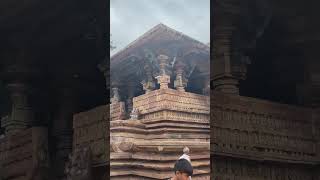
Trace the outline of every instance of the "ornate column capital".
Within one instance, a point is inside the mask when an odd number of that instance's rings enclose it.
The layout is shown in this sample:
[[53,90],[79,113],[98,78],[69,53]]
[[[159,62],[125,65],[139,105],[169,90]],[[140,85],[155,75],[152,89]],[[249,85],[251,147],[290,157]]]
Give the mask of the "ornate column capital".
[[6,85],[9,91],[11,97],[12,103],[12,110],[11,115],[7,118],[5,118],[2,125],[5,129],[7,134],[8,133],[15,133],[26,128],[31,126],[34,121],[34,114],[31,102],[30,101],[30,96],[32,92],[32,88],[28,84],[20,82],[13,82]]

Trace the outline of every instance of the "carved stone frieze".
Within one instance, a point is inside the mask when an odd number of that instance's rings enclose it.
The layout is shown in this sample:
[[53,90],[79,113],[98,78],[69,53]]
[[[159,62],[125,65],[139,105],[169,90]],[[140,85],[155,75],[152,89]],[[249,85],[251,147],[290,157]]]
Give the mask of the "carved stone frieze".
[[[297,171],[304,167],[315,165],[319,160],[317,156],[316,140],[312,128],[314,124],[311,119],[313,110],[306,108],[280,104],[253,98],[229,95],[214,91],[211,95],[212,104],[211,107],[211,153],[215,159],[219,157],[222,159],[214,161],[213,168],[215,178],[237,177],[236,179],[246,178],[261,179],[276,179],[276,177],[302,179],[305,174],[305,179],[312,179],[312,173],[307,171],[303,172],[298,176],[292,174],[293,172],[284,173],[284,170],[278,172],[276,168],[270,165],[261,166],[260,160],[277,162],[279,166],[284,163],[300,163],[304,165],[297,167]],[[230,172],[221,170],[223,163],[227,165],[230,158],[236,165],[238,160],[234,158],[251,159],[257,165],[243,164],[241,168],[253,168],[252,172],[263,172],[266,176],[261,176],[261,173],[255,174],[250,174],[249,171],[242,174],[235,174],[231,167]],[[271,171],[267,169],[274,168]]]

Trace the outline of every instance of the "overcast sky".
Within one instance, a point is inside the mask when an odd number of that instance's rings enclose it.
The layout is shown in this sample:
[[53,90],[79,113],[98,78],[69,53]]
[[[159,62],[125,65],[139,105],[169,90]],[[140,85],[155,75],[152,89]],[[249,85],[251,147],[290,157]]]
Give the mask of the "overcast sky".
[[193,38],[206,44],[210,42],[210,0],[111,0],[110,4],[111,10],[110,8],[111,23],[110,27],[111,35],[111,39],[117,48],[110,53],[112,55],[123,48],[156,25],[162,23]]

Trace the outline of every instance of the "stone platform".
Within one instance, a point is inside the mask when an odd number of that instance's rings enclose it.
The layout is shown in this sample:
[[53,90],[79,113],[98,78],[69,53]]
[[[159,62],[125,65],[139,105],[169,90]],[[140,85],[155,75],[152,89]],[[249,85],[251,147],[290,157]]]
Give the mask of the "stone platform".
[[133,107],[138,113],[138,119],[120,120],[122,119],[110,121],[110,179],[167,179],[173,176],[173,167],[175,162],[183,153],[182,151],[185,146],[189,147],[192,164],[194,168],[194,174],[193,179],[210,179],[210,137],[209,114],[210,110],[209,97],[191,93],[178,91],[173,89],[159,89],[137,97],[133,98]]

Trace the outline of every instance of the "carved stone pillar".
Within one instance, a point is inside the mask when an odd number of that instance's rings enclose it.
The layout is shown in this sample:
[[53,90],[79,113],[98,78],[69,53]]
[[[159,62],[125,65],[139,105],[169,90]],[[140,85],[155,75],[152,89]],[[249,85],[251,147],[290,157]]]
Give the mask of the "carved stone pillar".
[[186,79],[185,74],[185,64],[183,62],[179,61],[178,61],[175,66],[176,74],[176,78],[174,82],[174,85],[177,90],[180,91],[184,92],[187,85],[188,80]]
[[53,125],[53,134],[55,141],[55,154],[54,167],[56,176],[58,179],[64,177],[64,166],[68,158],[68,154],[72,152],[72,142],[73,126],[72,128],[73,115],[76,110],[76,101],[75,90],[68,88],[61,88],[58,94],[58,105],[57,109],[55,113]]
[[[213,81],[213,89],[229,94],[239,95],[239,81],[244,79],[246,74],[246,65],[249,63],[247,58],[244,55],[244,50],[248,49],[252,45],[248,42],[254,42],[254,38],[253,40],[244,35],[249,34],[255,37],[255,35],[251,33],[255,32],[255,29],[249,32],[241,28],[242,22],[248,17],[242,13],[248,13],[248,2],[236,3],[233,1],[223,2],[225,1],[215,1],[214,5],[218,10],[214,12],[213,21],[214,32],[213,51],[211,67],[212,71],[211,77]],[[256,28],[254,24],[249,24],[253,27]]]
[[11,116],[3,119],[5,120],[1,123],[3,127],[4,127],[7,134],[13,134],[19,131],[27,128],[31,126],[33,121],[34,121],[34,114],[30,100],[31,88],[31,87],[24,83],[11,83],[7,85],[7,86],[9,90],[12,102],[12,109]]
[[236,77],[232,75],[231,56],[231,43],[232,43],[230,38],[232,33],[226,29],[222,28],[220,28],[216,31],[215,35],[216,39],[214,43],[214,49],[212,65],[211,64],[213,71],[212,77],[213,81],[213,85],[215,90],[230,94],[239,94],[238,83],[239,83],[237,78]]
[[165,55],[159,55],[158,58],[160,69],[160,75],[156,77],[157,80],[160,85],[160,89],[167,89],[169,88],[168,85],[170,82],[170,76],[166,74],[169,72],[167,72],[168,62],[169,57]]
[[146,94],[150,92],[155,89],[155,84],[153,78],[152,71],[152,67],[151,69],[150,65],[146,64],[144,67],[145,72],[146,76],[146,80],[145,80],[142,82],[143,88],[144,89]]

